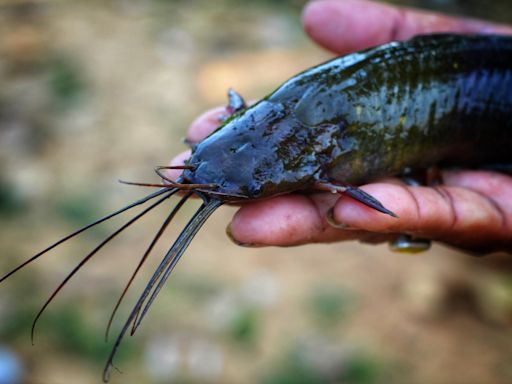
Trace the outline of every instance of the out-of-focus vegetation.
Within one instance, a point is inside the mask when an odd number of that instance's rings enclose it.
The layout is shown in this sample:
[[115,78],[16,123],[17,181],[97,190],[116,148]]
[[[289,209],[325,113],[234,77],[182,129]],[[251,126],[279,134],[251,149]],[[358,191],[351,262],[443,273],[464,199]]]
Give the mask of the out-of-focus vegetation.
[[[262,97],[293,74],[330,57],[305,38],[299,20],[304,0],[214,1],[167,0],[135,1],[0,0],[0,239],[2,246],[0,271],[6,272],[63,235],[148,192],[117,184],[117,178],[156,182],[152,169],[183,149],[181,139],[190,120],[208,107],[225,103],[225,90],[232,85],[249,99]],[[112,383],[335,383],[512,383],[512,301],[511,266],[506,256],[477,259],[437,246],[425,255],[411,257],[389,253],[386,248],[357,244],[316,245],[294,249],[243,249],[230,244],[223,230],[234,210],[227,207],[220,210],[200,232],[134,338],[126,339],[115,362],[125,374],[113,372]],[[75,238],[0,285],[0,383],[96,383],[117,331],[161,256],[198,205],[191,202],[176,219],[122,305],[106,344],[103,337],[110,312],[143,251],[172,205],[165,206],[118,237],[78,273],[42,316],[35,331],[35,347],[29,342],[33,318],[46,299],[74,265],[124,221],[116,219]],[[404,0],[397,3],[511,22],[512,8],[508,1]]]

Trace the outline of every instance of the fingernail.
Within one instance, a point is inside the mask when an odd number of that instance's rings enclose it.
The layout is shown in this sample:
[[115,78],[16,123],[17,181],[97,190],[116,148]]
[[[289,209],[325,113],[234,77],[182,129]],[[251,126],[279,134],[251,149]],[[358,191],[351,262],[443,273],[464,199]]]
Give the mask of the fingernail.
[[343,229],[345,230],[358,229],[344,223],[339,223],[335,220],[334,215],[334,208],[330,208],[327,212],[326,218],[329,225],[337,229]]
[[248,243],[241,242],[234,238],[231,228],[231,224],[229,224],[226,228],[226,234],[231,241],[235,244],[239,246],[250,248],[258,247],[258,244]]

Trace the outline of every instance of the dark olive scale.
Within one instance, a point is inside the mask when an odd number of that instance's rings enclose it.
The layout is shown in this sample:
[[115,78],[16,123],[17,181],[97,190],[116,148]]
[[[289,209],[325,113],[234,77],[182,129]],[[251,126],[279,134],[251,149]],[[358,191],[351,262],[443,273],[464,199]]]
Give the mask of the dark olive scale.
[[195,148],[189,163],[197,167],[184,173],[185,182],[219,184],[219,191],[245,195],[251,198],[261,198],[308,188],[316,181],[333,181],[347,184],[367,182],[377,177],[399,174],[406,167],[423,168],[433,165],[477,166],[483,164],[512,162],[512,37],[485,35],[471,36],[444,34],[417,37],[405,42],[395,42],[335,59],[305,71],[292,78],[271,94],[253,106],[233,116]]
[[[37,314],[32,327],[32,338],[38,318],[66,284],[102,247],[137,220],[181,190],[187,191],[171,211],[151,241],[116,304],[107,327],[107,334],[119,306],[138,272],[176,214],[192,195],[198,195],[203,202],[163,258],[130,313],[116,339],[105,368],[103,379],[108,380],[114,357],[124,336],[135,332],[164,284],[197,232],[213,212],[226,201],[258,199],[295,191],[317,189],[342,192],[376,210],[393,216],[395,215],[374,198],[355,186],[379,177],[399,174],[406,168],[421,169],[434,165],[462,166],[466,167],[512,163],[512,38],[501,36],[464,36],[447,34],[416,37],[406,42],[396,42],[335,59],[305,71],[289,80],[274,92],[250,108],[236,92],[230,90],[228,111],[231,115],[215,132],[194,147],[192,156],[187,165],[171,167],[157,167],[156,172],[165,178],[161,171],[166,168],[184,169],[183,175],[177,182],[167,179],[168,184],[130,183],[135,185],[158,186],[159,190],[81,228],[52,244],[0,278],[0,283],[24,267],[64,242],[92,227],[151,200],[157,199],[115,231],[85,256],[58,286]],[[395,250],[425,250],[429,242],[405,237],[394,244]]]

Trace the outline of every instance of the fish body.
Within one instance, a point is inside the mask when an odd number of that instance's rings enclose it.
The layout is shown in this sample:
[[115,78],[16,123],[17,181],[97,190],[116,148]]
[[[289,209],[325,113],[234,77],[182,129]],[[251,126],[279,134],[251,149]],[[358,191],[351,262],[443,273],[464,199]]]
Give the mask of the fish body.
[[400,174],[405,168],[422,169],[432,166],[471,167],[512,162],[512,37],[491,35],[469,35],[440,34],[420,36],[404,42],[394,42],[364,51],[337,58],[307,70],[290,79],[275,91],[253,106],[235,114],[205,140],[197,145],[189,162],[197,167],[184,173],[185,181],[195,183],[216,183],[222,191],[246,196],[252,200],[309,188],[320,181],[360,184],[381,177]]

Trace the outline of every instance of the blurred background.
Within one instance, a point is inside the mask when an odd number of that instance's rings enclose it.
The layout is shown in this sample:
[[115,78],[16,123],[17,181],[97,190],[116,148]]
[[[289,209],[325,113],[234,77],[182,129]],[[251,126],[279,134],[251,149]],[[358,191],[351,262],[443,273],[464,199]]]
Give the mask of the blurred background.
[[[301,28],[300,12],[305,0],[270,1],[118,0],[32,1],[0,0],[0,270],[3,274],[63,235],[148,193],[146,189],[117,184],[118,179],[157,182],[152,170],[185,148],[181,141],[188,124],[206,108],[225,103],[226,88],[233,86],[248,99],[261,98],[292,75],[331,56],[308,41]],[[113,372],[111,383],[251,383],[274,384],[303,383],[512,383],[512,263],[506,254],[477,259],[436,244],[428,253],[413,256],[389,253],[387,247],[349,243],[284,249],[276,248],[248,249],[234,246],[223,232],[235,210],[225,206],[213,215],[194,241],[134,338],[126,338],[115,361],[124,374]],[[124,221],[115,219],[70,241],[3,283],[0,289],[0,384],[29,383],[97,383],[112,343],[103,341],[109,314],[131,272],[171,205],[150,214],[113,241],[82,269],[45,312],[36,330],[35,347],[30,343],[30,328],[33,318],[50,293],[82,257]],[[413,0],[398,3],[507,22],[512,20],[511,1]],[[196,201],[184,208],[162,240],[121,308],[113,328],[114,337],[163,253],[197,207]]]

